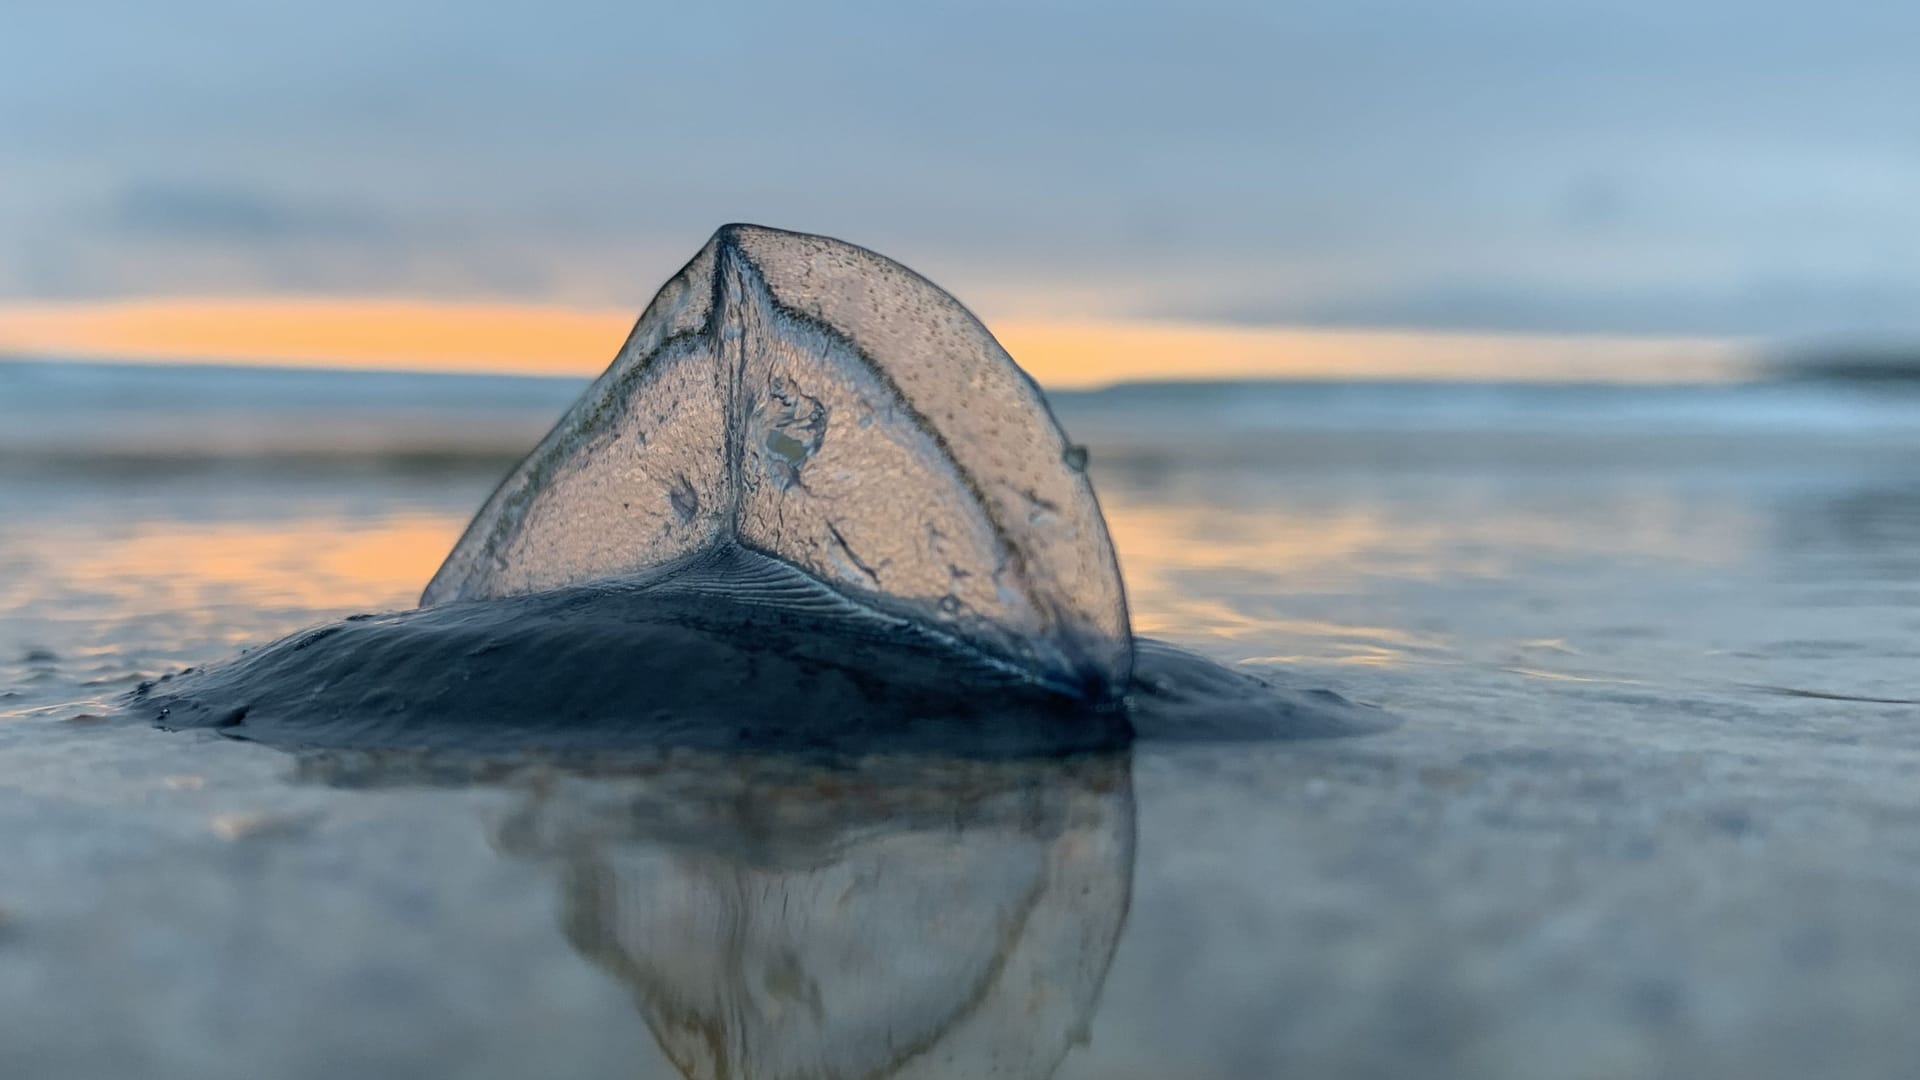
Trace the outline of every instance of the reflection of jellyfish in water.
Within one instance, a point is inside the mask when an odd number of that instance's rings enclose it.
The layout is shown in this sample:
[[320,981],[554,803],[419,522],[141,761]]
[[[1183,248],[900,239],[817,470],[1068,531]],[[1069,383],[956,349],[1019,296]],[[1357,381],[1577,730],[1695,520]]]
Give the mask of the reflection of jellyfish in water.
[[1133,803],[1125,755],[1051,761],[898,760],[839,771],[781,762],[690,769],[684,761],[647,779],[564,779],[540,789],[497,830],[497,846],[513,857],[551,862],[561,875],[564,933],[583,955],[625,983],[668,1058],[689,1078],[1047,1077],[1084,1036],[1126,915],[1133,853]]

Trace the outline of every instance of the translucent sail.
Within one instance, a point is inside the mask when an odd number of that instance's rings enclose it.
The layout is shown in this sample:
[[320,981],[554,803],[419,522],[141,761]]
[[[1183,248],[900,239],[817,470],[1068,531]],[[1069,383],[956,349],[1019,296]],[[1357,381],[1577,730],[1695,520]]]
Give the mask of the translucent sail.
[[1066,442],[1037,388],[969,311],[937,287],[891,260],[840,241],[744,225],[724,226],[649,305],[614,363],[487,502],[424,593],[423,605],[526,594],[638,573],[734,545],[771,556],[875,610],[913,620],[1045,680],[1104,695],[1125,688],[1133,659],[1124,595],[1110,540],[1077,451]]

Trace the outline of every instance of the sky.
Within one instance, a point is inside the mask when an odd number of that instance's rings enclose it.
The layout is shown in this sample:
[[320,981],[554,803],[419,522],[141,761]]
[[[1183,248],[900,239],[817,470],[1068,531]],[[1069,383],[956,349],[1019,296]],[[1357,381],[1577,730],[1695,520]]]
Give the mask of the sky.
[[[1058,343],[1075,327],[1126,343],[1134,332],[1207,334],[1167,348],[1160,375],[1308,364],[1319,346],[1369,341],[1417,366],[1415,342],[1545,344],[1628,369],[1659,347],[1680,362],[1731,343],[1920,340],[1920,3],[1753,0],[1458,0],[1449,4],[1322,0],[1281,3],[531,3],[9,0],[0,46],[0,352],[155,352],[151,327],[125,318],[167,307],[201,329],[168,349],[297,359],[314,348],[316,310],[355,324],[382,319],[395,357],[483,308],[532,341],[548,326],[600,327],[500,362],[598,366],[654,289],[724,221],[743,220],[839,236],[901,259],[957,294],[989,322]],[[261,312],[305,313],[273,329]],[[1064,378],[1080,368],[1047,353]]]

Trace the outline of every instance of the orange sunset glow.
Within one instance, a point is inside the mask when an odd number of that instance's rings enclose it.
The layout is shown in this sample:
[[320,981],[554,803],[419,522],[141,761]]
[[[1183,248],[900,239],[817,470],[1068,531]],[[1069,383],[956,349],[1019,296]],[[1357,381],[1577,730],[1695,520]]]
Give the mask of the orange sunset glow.
[[[64,357],[152,362],[209,362],[272,366],[589,376],[602,371],[627,335],[634,313],[528,305],[361,300],[162,299],[118,302],[0,305],[0,356]],[[1136,379],[1477,379],[1634,382],[1722,380],[1737,377],[1748,347],[1725,339],[1274,328],[1125,320],[986,319],[997,338],[1039,382],[1054,388],[1090,387]]]

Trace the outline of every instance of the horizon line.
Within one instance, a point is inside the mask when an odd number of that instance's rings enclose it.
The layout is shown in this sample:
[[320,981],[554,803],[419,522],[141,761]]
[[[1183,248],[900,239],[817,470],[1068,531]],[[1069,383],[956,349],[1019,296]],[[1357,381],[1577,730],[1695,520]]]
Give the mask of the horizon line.
[[[181,298],[0,304],[0,356],[38,361],[591,378],[604,371],[621,349],[638,315],[619,311],[518,303],[457,302],[378,298]],[[1206,322],[1084,318],[981,320],[1017,363],[1041,384],[1053,389],[1088,389],[1134,382],[1311,381],[1454,381],[1656,383],[1738,381],[1752,374],[1760,343],[1744,338],[1488,332],[1386,328],[1254,327]]]
[[[1742,364],[1735,372],[1723,378],[1591,378],[1578,375],[1536,377],[1523,372],[1488,376],[1469,376],[1435,372],[1412,375],[1330,372],[1205,376],[1137,376],[1108,381],[1040,385],[1047,392],[1086,394],[1145,387],[1182,388],[1281,385],[1485,385],[1595,387],[1730,385],[1763,381],[1770,371],[1757,365]],[[277,359],[250,361],[188,357],[142,358],[93,355],[13,353],[0,348],[0,365],[168,370],[209,373],[318,375],[325,376],[388,376],[401,378],[495,379],[587,384],[605,372],[492,370],[396,366],[361,366]]]

